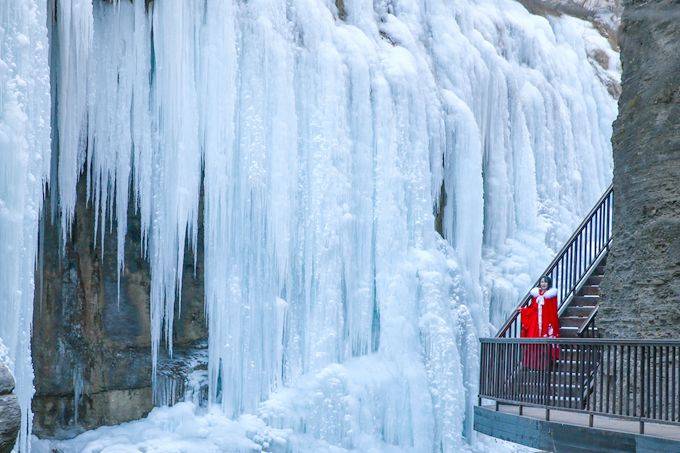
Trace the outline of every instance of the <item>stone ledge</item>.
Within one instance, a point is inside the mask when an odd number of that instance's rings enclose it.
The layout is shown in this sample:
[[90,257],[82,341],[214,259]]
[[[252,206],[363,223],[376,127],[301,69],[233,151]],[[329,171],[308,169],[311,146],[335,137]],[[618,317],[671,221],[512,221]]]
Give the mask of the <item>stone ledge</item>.
[[73,396],[66,397],[58,396],[36,396],[33,400],[34,422],[34,434],[41,438],[51,438],[64,439],[71,438],[85,431],[108,425],[114,425],[142,418],[146,416],[153,408],[152,399],[152,390],[150,386],[141,388],[104,391],[92,394],[83,394],[79,403],[79,412],[77,422],[75,416]]
[[0,361],[0,453],[9,452],[14,446],[20,426],[21,415],[17,397],[11,393],[15,387],[15,383],[12,375],[8,368]]

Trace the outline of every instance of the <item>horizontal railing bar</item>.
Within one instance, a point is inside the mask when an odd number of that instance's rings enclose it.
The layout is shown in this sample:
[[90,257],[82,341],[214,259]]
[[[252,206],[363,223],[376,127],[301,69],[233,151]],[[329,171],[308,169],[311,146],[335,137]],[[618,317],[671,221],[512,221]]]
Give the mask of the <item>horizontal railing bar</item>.
[[511,338],[485,337],[479,339],[480,343],[489,344],[535,344],[594,345],[603,345],[656,346],[680,346],[680,339],[661,340],[657,339],[618,339],[596,338]]

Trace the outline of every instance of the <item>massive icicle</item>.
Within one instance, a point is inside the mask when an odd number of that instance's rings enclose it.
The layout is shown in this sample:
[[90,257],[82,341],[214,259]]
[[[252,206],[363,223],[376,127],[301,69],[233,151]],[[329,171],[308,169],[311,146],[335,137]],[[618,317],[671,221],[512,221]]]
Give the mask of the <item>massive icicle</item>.
[[89,64],[89,54],[92,36],[92,0],[73,0],[62,2],[52,0],[48,3],[53,7],[50,16],[55,15],[56,29],[50,36],[58,42],[57,53],[52,57],[55,70],[56,101],[58,106],[56,118],[59,155],[58,160],[58,196],[62,221],[62,238],[64,242],[68,239],[75,212],[76,198],[76,184],[85,160],[86,127],[87,123],[87,83]]
[[[592,40],[605,42],[585,22],[530,16],[520,5],[508,0],[407,0],[380,2],[346,0],[335,5],[318,0],[257,0],[245,2],[163,0],[151,4],[95,1],[92,14],[83,0],[58,0],[65,16],[55,31],[61,58],[75,63],[59,66],[60,100],[66,88],[76,94],[58,109],[69,108],[69,115],[59,119],[59,198],[66,227],[71,220],[77,176],[84,162],[102,234],[113,217],[118,223],[118,256],[121,267],[130,186],[135,208],[141,212],[144,239],[152,273],[151,314],[154,364],[163,337],[170,346],[185,247],[196,250],[199,223],[204,227],[206,306],[210,327],[210,397],[230,415],[255,411],[277,427],[292,427],[333,445],[349,448],[394,445],[404,449],[454,451],[471,432],[469,410],[475,390],[477,335],[489,334],[489,319],[496,323],[603,189],[611,174],[610,126],[616,107],[584,53]],[[435,233],[436,213],[445,239]]]
[[42,205],[43,187],[50,172],[50,89],[45,1],[3,2],[0,6],[0,337],[8,349],[8,357],[17,385],[15,390],[21,407],[22,427],[17,445],[20,450],[26,450],[32,417],[30,404],[33,393],[33,372],[30,347],[34,289],[34,272],[38,241],[38,223]]

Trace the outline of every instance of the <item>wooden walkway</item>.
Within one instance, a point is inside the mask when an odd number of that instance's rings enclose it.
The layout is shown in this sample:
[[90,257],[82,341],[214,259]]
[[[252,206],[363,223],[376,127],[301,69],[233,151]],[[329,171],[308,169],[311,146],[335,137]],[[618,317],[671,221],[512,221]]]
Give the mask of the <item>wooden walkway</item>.
[[649,452],[680,453],[680,426],[645,422],[645,434],[639,434],[639,422],[594,415],[593,426],[589,428],[589,414],[550,409],[550,419],[546,421],[546,412],[544,408],[524,407],[520,416],[518,406],[500,404],[497,412],[494,405],[475,407],[475,430],[488,435],[542,450],[558,452]]
[[[592,428],[616,431],[635,434],[639,434],[639,423],[636,421],[627,420],[597,415],[593,417],[593,424]],[[579,426],[588,427],[589,419],[589,415],[584,413],[579,413],[552,409],[550,412],[550,421],[574,425]],[[645,435],[665,438],[673,440],[680,441],[680,426],[645,422]],[[523,407],[523,416],[541,420],[545,420],[546,412],[544,408],[532,407]],[[512,405],[499,405],[499,411],[510,414],[519,415],[519,407]]]

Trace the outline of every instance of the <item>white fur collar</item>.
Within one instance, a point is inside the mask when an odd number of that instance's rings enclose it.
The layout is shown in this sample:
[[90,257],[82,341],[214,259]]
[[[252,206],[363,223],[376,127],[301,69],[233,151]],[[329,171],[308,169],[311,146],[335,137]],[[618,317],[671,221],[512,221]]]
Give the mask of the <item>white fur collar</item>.
[[[544,298],[552,298],[557,296],[557,290],[554,288],[550,288],[543,294]],[[530,291],[530,295],[533,297],[538,297],[540,293],[539,294],[539,289],[540,288],[536,287]]]

